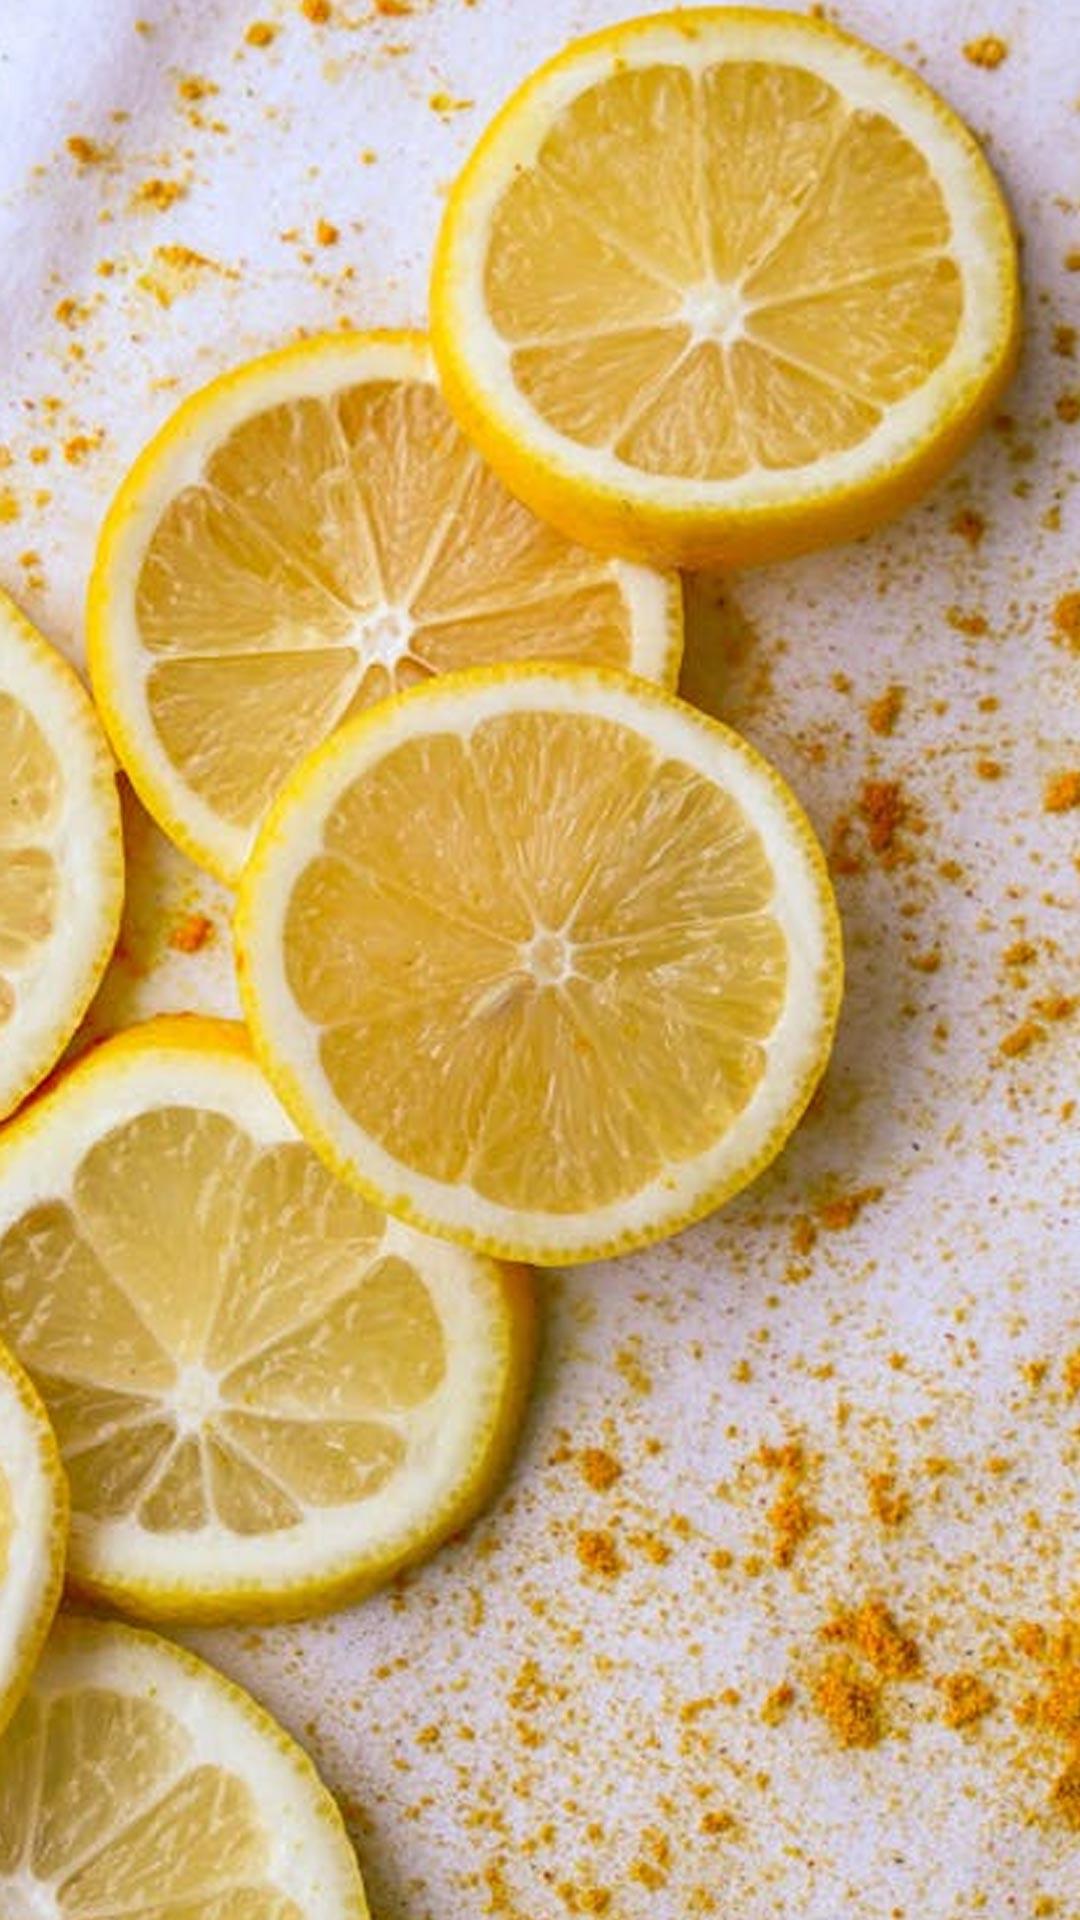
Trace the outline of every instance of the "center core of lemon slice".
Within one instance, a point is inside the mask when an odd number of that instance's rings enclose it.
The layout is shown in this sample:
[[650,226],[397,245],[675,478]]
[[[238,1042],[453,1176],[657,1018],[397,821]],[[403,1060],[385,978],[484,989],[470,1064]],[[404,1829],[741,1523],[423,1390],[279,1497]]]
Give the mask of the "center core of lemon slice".
[[712,341],[727,345],[742,333],[745,316],[748,310],[739,285],[735,281],[726,282],[709,279],[687,289],[683,299],[679,317],[691,328],[694,343]]
[[366,668],[380,664],[392,672],[409,653],[414,632],[414,624],[407,611],[397,606],[385,605],[380,607],[359,625],[356,635],[356,645]]
[[521,950],[523,963],[538,986],[545,987],[558,985],[570,977],[574,971],[574,947],[560,933],[539,929],[531,940]]
[[171,1400],[179,1432],[199,1433],[208,1417],[220,1409],[222,1404],[217,1375],[200,1364],[194,1363],[181,1368]]
[[7,1920],[62,1920],[61,1910],[56,1896],[50,1887],[24,1871],[11,1876],[0,1875],[0,1909]]

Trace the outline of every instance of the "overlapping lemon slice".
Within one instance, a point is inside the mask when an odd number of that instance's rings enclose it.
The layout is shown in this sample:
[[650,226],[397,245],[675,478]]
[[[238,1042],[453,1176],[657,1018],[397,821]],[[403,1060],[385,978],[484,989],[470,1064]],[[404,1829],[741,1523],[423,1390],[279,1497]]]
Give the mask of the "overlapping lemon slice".
[[118,799],[111,756],[89,700],[71,669],[0,591],[0,1120],[49,1072],[73,1034],[102,975],[116,939],[123,896],[123,857]]
[[69,1575],[76,1588],[146,1619],[253,1619],[310,1614],[357,1597],[427,1551],[476,1512],[504,1468],[527,1386],[532,1344],[531,1296],[526,1275],[440,1244],[392,1220],[340,1184],[297,1137],[252,1059],[241,1027],[183,1017],[153,1021],[99,1047],[0,1137],[0,1328],[31,1373],[54,1421],[73,1496]]
[[62,1587],[68,1523],[68,1495],[55,1440],[45,1410],[25,1374],[6,1349],[0,1345],[0,1730],[6,1724],[27,1686],[56,1609]]
[[148,1633],[89,1619],[58,1620],[31,1689],[0,1743],[0,1910],[7,1920],[365,1920],[368,1910],[359,1872],[338,1811],[306,1755],[250,1697],[195,1656]]
[[335,334],[300,343],[228,374],[188,400],[149,445],[120,489],[103,531],[90,593],[89,648],[95,692],[118,753],[157,822],[201,864],[234,881],[264,813],[290,767],[346,717],[397,689],[445,670],[493,660],[556,657],[612,663],[673,684],[681,649],[681,600],[675,579],[599,558],[546,527],[510,496],[459,432],[437,387],[423,336]]
[[268,819],[243,880],[236,925],[242,989],[258,1052],[298,1124],[333,1165],[389,1210],[474,1247],[543,1263],[596,1257],[667,1234],[735,1192],[776,1153],[805,1106],[828,1056],[841,986],[840,935],[824,862],[808,823],[785,785],[742,739],[661,691],[614,672],[533,667],[452,675],[376,708],[336,736],[295,774]]
[[515,93],[479,143],[449,198],[433,274],[432,335],[447,395],[464,426],[513,491],[574,538],[656,562],[696,566],[764,560],[852,536],[909,503],[939,475],[988,416],[1014,364],[1019,308],[1016,250],[1004,199],[974,138],[918,76],[846,34],[795,14],[732,7],[688,9],[615,25],[570,46]]

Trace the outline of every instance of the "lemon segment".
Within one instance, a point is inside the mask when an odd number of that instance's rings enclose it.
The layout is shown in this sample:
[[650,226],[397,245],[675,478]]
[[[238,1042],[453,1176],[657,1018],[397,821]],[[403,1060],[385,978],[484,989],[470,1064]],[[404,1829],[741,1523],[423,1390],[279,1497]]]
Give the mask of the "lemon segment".
[[252,1619],[307,1615],[361,1596],[472,1517],[504,1470],[527,1388],[532,1350],[532,1299],[525,1275],[434,1242],[386,1216],[336,1180],[293,1131],[251,1058],[241,1027],[196,1018],[155,1020],[105,1044],[24,1115],[0,1141],[0,1327],[36,1381],[54,1422],[72,1493],[71,1581],[77,1589],[145,1619]]
[[158,823],[196,859],[229,882],[236,879],[261,820],[287,771],[347,717],[402,688],[450,669],[492,661],[558,656],[621,665],[674,685],[681,652],[681,594],[675,578],[596,556],[542,524],[505,489],[461,434],[438,390],[428,345],[421,335],[333,335],[299,343],[226,375],[185,402],[145,451],[120,489],[103,529],[89,597],[89,651],[95,691],[118,753]]
[[781,556],[862,531],[908,503],[936,478],[988,416],[1014,364],[1019,318],[1016,246],[1003,196],[972,135],[917,75],[844,33],[793,14],[707,7],[629,21],[573,44],[523,84],[481,139],[448,200],[432,277],[432,334],[444,388],[463,426],[513,491],[575,539],[656,564],[736,565]]
[[0,591],[0,1120],[12,1111],[53,1066],[73,1034],[105,970],[118,930],[123,894],[123,859],[119,807],[112,761],[91,704],[71,669]]
[[7,1724],[29,1682],[60,1600],[68,1526],[68,1493],[53,1432],[38,1395],[7,1349],[0,1345],[0,1731]]
[[367,1920],[368,1909],[358,1868],[337,1809],[306,1755],[249,1696],[193,1655],[150,1634],[103,1621],[65,1617],[57,1622],[30,1690],[0,1743],[0,1909],[11,1920],[145,1920],[149,1914],[217,1920]]
[[241,988],[257,1051],[296,1122],[334,1168],[389,1211],[476,1248],[542,1263],[591,1258],[659,1237],[721,1202],[772,1158],[804,1106],[827,1058],[841,987],[840,936],[824,863],[807,822],[781,781],[739,737],[646,683],[592,668],[475,670],[416,690],[356,721],[295,774],[270,815],[242,883],[236,926]]

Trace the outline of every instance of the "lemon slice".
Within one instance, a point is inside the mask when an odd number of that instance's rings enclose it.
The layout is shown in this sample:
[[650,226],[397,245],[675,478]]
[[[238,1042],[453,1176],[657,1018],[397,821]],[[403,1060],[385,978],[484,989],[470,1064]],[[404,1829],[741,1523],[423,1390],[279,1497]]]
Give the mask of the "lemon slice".
[[12,1111],[53,1066],[73,1034],[102,976],[116,938],[123,896],[123,859],[119,807],[112,761],[89,700],[71,669],[0,591],[0,1119]]
[[242,990],[258,1053],[297,1123],[336,1169],[393,1212],[469,1246],[542,1263],[593,1258],[665,1235],[729,1197],[773,1157],[801,1113],[827,1060],[841,989],[840,935],[825,865],[809,824],[780,779],[740,737],[645,682],[593,668],[474,670],[413,691],[353,722],[296,773],[269,818],[242,883],[236,926]]
[[540,523],[508,493],[461,435],[438,392],[428,345],[420,335],[336,335],[308,340],[229,373],[185,402],[148,447],[123,484],[105,523],[89,596],[89,651],[95,693],[119,756],[157,822],[196,860],[229,882],[236,879],[261,818],[288,770],[347,716],[400,688],[452,668],[539,655],[622,665],[673,685],[681,651],[681,598],[677,580],[590,554]]
[[338,1183],[295,1134],[253,1061],[239,1025],[184,1017],[156,1020],[104,1044],[15,1122],[0,1140],[0,1328],[33,1376],[54,1422],[73,1495],[68,1577],[78,1590],[144,1618],[183,1620],[278,1618],[310,1614],[357,1597],[431,1549],[479,1509],[505,1465],[526,1391],[532,1347],[531,1297],[526,1276],[433,1242],[392,1220]]
[[358,1868],[337,1808],[306,1755],[249,1696],[195,1656],[150,1634],[118,1624],[71,1617],[58,1620],[29,1693],[0,1743],[0,1910],[7,1920],[189,1920],[367,1920],[368,1909]]
[[483,137],[449,198],[433,274],[432,336],[447,396],[464,427],[514,492],[574,538],[641,559],[692,566],[764,561],[860,533],[913,500],[953,461],[991,411],[1013,367],[1020,319],[1016,250],[1005,202],[975,140],[949,108],[912,72],[835,28],[791,14],[729,8],[689,9],[620,24],[574,44],[522,85]]
[[[62,1587],[68,1522],[68,1496],[56,1442],[45,1412],[27,1377],[6,1350],[0,1345],[0,1730],[6,1725],[28,1683],[55,1613]],[[0,1911],[7,1912],[1,1897]]]

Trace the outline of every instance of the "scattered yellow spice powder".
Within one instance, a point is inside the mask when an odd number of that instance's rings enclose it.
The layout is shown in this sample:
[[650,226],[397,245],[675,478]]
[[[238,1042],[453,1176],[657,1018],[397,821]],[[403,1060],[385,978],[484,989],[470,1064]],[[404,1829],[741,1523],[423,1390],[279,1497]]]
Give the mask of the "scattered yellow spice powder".
[[773,1539],[773,1564],[780,1568],[791,1566],[799,1546],[822,1520],[806,1497],[802,1487],[809,1467],[802,1442],[794,1439],[776,1447],[765,1442],[759,1449],[757,1458],[766,1471],[781,1478],[777,1495],[766,1515]]
[[989,70],[994,70],[1004,62],[1008,55],[1008,44],[996,34],[986,34],[964,44],[963,51],[964,56],[972,65]]
[[203,912],[192,912],[184,917],[173,929],[169,936],[169,945],[176,951],[187,954],[198,953],[213,941],[215,929],[212,920]]
[[977,611],[966,611],[958,606],[952,605],[946,609],[945,616],[947,623],[953,630],[974,638],[985,636],[989,630],[989,623],[984,615]]
[[1051,1805],[1068,1828],[1072,1831],[1080,1831],[1080,1753],[1064,1769],[1053,1784],[1050,1794]]
[[976,509],[966,507],[958,510],[953,516],[950,522],[950,530],[972,547],[976,548],[981,544],[987,529],[986,517]]
[[1074,650],[1080,651],[1080,590],[1064,593],[1057,601],[1052,612],[1054,637]]
[[837,1744],[844,1748],[868,1748],[879,1744],[883,1736],[880,1684],[862,1676],[847,1657],[839,1656],[826,1663],[814,1680],[811,1697],[815,1709],[824,1721]]
[[906,690],[898,683],[891,683],[882,694],[870,702],[866,709],[867,722],[872,731],[881,736],[891,736],[902,711]]
[[622,1571],[623,1564],[616,1542],[610,1532],[598,1530],[585,1530],[578,1533],[576,1544],[579,1561],[586,1570],[607,1578],[613,1578]]
[[1002,954],[1003,963],[1009,967],[1028,967],[1034,963],[1038,956],[1037,947],[1029,940],[1021,939],[1012,943]]
[[1036,1020],[1026,1019],[1002,1038],[999,1044],[999,1052],[1007,1058],[1021,1057],[1046,1038],[1046,1031]]
[[890,1470],[881,1470],[867,1474],[867,1485],[869,1505],[872,1514],[882,1527],[889,1529],[899,1528],[908,1517],[911,1509],[910,1497],[907,1492],[897,1486],[895,1473]]
[[922,1659],[916,1642],[904,1632],[884,1602],[875,1595],[854,1607],[839,1608],[820,1630],[823,1640],[843,1643],[854,1647],[883,1679],[908,1678],[919,1671]]
[[587,1484],[595,1491],[607,1491],[621,1478],[623,1470],[620,1462],[608,1450],[597,1447],[587,1447],[580,1450],[577,1458],[580,1471]]
[[897,836],[909,817],[909,807],[899,781],[871,780],[863,781],[859,794],[858,811],[865,825],[870,848],[887,866],[895,863],[901,852]]
[[863,1188],[834,1197],[820,1204],[816,1210],[818,1219],[823,1227],[830,1231],[845,1231],[852,1226],[866,1207],[875,1203],[883,1197],[884,1189],[879,1185],[869,1185]]
[[1052,777],[1045,785],[1043,797],[1043,809],[1047,812],[1054,813],[1067,811],[1080,806],[1080,770],[1069,770]]
[[152,208],[158,211],[166,211],[187,194],[187,188],[183,182],[159,177],[150,177],[136,189],[131,202],[136,207]]
[[65,142],[66,149],[82,168],[104,164],[109,159],[111,149],[83,135],[71,135]]
[[713,1837],[729,1835],[737,1831],[739,1823],[734,1815],[726,1810],[715,1810],[704,1813],[699,1827],[703,1834]]
[[978,1674],[968,1671],[938,1676],[933,1684],[943,1697],[942,1718],[948,1727],[958,1729],[972,1725],[992,1711],[996,1704],[996,1697],[990,1688]]
[[777,1725],[786,1715],[794,1703],[796,1696],[794,1687],[788,1682],[782,1682],[770,1690],[762,1704],[760,1711],[760,1718],[763,1723],[770,1726]]
[[176,85],[180,98],[188,102],[194,103],[217,94],[220,90],[215,84],[197,75],[182,76]]

